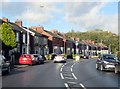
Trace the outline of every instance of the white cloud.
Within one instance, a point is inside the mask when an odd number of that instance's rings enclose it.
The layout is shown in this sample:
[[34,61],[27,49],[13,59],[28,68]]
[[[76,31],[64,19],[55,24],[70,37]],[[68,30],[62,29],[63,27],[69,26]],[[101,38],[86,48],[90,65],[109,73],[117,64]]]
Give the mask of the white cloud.
[[[18,0],[16,2],[12,2],[14,0],[9,0],[7,1],[4,0],[3,4],[2,2],[2,9],[3,11],[0,10],[2,12],[8,14],[6,15],[14,16],[15,19],[19,19],[23,20],[29,24],[31,23],[36,24],[45,24],[49,23],[54,20],[55,21],[61,23],[63,23],[63,20],[59,19],[59,21],[56,21],[55,18],[56,14],[62,14],[63,18],[64,18],[65,22],[71,23],[75,26],[71,26],[73,27],[79,28],[74,30],[84,30],[84,31],[93,29],[98,28],[104,29],[110,31],[117,33],[118,33],[118,19],[117,14],[115,15],[101,15],[101,10],[108,2],[109,1],[114,1],[112,0],[93,0],[91,3],[91,0],[84,0],[84,3],[83,0],[76,0],[72,1],[62,0],[58,2],[65,2],[63,6],[58,6],[59,3],[54,3],[58,1],[51,0],[53,1],[50,2],[48,1],[49,3],[40,2],[41,0],[36,1],[32,0],[24,0],[23,2]],[[58,29],[60,28],[55,28]],[[10,2],[8,1],[12,1]],[[54,25],[53,23],[52,25]]]
[[101,15],[101,8],[102,8],[109,2],[84,2],[78,3],[78,2],[76,3],[66,3],[64,4],[65,6],[64,12],[66,12],[65,15],[64,19],[70,23],[72,23],[77,26],[78,26],[78,29],[76,29],[81,31],[85,30],[83,31],[94,29],[101,29],[111,31],[115,33],[118,33],[118,19],[117,14],[115,15]]

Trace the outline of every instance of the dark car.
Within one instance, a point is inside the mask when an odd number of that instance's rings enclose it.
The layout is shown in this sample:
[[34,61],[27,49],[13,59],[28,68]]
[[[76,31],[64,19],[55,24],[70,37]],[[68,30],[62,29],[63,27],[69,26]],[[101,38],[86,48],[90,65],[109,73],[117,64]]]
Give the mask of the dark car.
[[10,73],[11,72],[11,68],[10,63],[1,53],[0,56],[0,64],[1,74],[6,73]]
[[115,72],[115,67],[118,63],[117,57],[115,55],[111,54],[103,54],[99,57],[101,58],[98,58],[97,62],[96,60],[96,67],[97,71],[98,69],[102,71],[105,70],[110,70],[114,69]]
[[31,54],[33,55],[35,60],[36,60],[36,64],[44,64],[44,60],[43,56],[42,56],[38,54]]

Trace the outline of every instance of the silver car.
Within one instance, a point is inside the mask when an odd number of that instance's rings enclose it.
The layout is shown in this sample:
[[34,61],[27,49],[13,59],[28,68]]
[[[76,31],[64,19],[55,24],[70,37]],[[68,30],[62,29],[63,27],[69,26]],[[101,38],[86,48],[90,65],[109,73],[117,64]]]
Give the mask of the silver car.
[[98,69],[102,71],[105,70],[113,70],[113,68],[115,72],[115,67],[118,62],[117,57],[115,55],[111,54],[102,54],[98,60],[96,62],[96,67],[97,71]]
[[1,74],[6,73],[10,73],[11,72],[10,63],[7,59],[6,61],[6,59],[1,53],[0,56],[0,64]]

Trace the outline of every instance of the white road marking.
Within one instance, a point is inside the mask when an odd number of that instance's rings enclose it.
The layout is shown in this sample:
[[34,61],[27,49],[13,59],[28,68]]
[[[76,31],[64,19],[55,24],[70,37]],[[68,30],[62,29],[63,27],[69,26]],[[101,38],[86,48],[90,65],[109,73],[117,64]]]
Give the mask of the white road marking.
[[75,64],[75,63],[71,66],[72,69],[73,67]]
[[61,78],[64,79],[63,75],[64,74],[60,73]]
[[63,68],[62,67],[60,71],[62,72]]
[[68,77],[64,77],[67,79],[73,79],[75,78]]
[[71,67],[71,71],[72,73],[72,69]]
[[73,65],[70,67],[73,68]]
[[77,79],[77,78],[73,72],[72,74],[75,79]]
[[84,85],[81,83],[80,82],[80,86],[84,89],[86,89]]
[[65,87],[68,89],[70,89],[67,83],[64,83]]
[[75,82],[68,81],[67,83],[74,84],[78,84]]
[[64,63],[64,66],[63,64],[61,68],[62,68],[66,65]]

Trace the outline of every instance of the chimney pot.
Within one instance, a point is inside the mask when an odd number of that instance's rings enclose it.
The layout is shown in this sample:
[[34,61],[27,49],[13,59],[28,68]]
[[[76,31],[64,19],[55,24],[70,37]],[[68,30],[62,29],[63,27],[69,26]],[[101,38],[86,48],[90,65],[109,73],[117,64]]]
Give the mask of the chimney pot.
[[8,22],[8,18],[3,17],[2,19],[4,22]]

